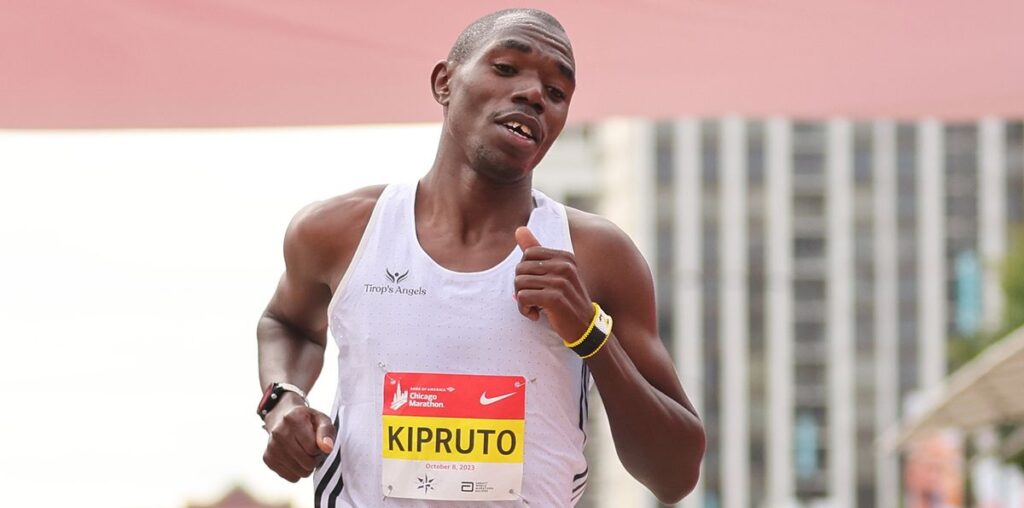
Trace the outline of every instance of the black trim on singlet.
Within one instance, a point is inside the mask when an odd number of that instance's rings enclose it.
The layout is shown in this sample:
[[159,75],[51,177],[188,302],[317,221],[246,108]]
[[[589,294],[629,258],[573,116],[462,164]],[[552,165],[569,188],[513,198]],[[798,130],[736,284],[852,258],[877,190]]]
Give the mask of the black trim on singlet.
[[[573,476],[572,483],[576,484],[572,489],[570,496],[570,502],[575,503],[582,495],[588,482],[586,481],[588,480],[589,466],[584,471]],[[580,482],[577,485],[576,482]]]
[[[570,501],[573,505],[581,498],[585,491],[585,489],[576,492],[571,496]],[[586,485],[585,481],[581,486]]]
[[337,499],[342,491],[344,486],[343,474],[339,470],[338,477],[338,481],[328,498],[328,508],[336,508]]
[[[340,449],[335,449],[335,457],[331,464],[316,486],[314,494],[315,495],[314,504],[314,508],[321,508],[321,499],[324,492],[329,484],[335,473],[340,467],[340,460],[341,456]],[[342,479],[339,473],[339,479],[338,484],[332,492],[328,503],[330,507],[334,506],[336,497],[340,493],[343,483]],[[339,428],[339,417],[336,415],[333,422],[336,430]],[[336,440],[335,447],[339,446]]]
[[585,446],[588,439],[586,424],[589,418],[589,399],[588,395],[589,389],[589,368],[584,362],[581,369],[578,427],[583,434],[583,442]]
[[579,429],[585,433],[584,422],[584,401],[586,397],[585,386],[586,365],[584,362],[581,366],[581,376],[579,400],[579,408],[578,425]]
[[589,367],[584,363],[584,374],[583,378],[584,390],[584,421],[589,421],[589,386],[590,378]]
[[[579,403],[579,428],[583,434],[584,446],[587,441],[586,423],[589,418],[589,400],[588,396],[589,382],[589,369],[584,361],[581,368],[580,392]],[[570,503],[575,504],[582,495],[588,479],[589,467],[586,467],[583,471],[573,476],[572,481],[573,487],[571,492]]]

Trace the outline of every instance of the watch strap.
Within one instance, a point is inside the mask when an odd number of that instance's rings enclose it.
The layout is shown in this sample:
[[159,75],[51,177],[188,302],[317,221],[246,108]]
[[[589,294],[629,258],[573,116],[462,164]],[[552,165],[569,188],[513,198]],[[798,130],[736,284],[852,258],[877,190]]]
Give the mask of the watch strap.
[[257,414],[264,420],[266,416],[276,406],[285,392],[291,392],[297,394],[302,400],[304,404],[308,407],[308,403],[306,397],[306,393],[296,385],[284,382],[275,382],[268,385],[264,392],[260,402],[257,408]]

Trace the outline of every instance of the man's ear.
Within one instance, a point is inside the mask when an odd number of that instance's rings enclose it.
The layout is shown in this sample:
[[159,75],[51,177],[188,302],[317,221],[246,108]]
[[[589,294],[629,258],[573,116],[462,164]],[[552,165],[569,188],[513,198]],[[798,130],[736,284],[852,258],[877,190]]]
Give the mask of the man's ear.
[[431,82],[432,92],[435,99],[441,106],[448,107],[450,92],[449,85],[453,66],[446,60],[441,60],[434,67],[431,77]]

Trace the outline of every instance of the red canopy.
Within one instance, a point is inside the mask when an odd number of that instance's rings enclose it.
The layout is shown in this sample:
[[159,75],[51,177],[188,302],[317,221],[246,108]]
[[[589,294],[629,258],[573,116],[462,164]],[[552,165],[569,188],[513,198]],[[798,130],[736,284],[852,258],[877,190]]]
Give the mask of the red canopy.
[[[485,13],[508,5],[494,1],[374,2],[235,0],[0,0],[0,128],[98,128],[264,126],[438,121],[441,113],[429,94],[429,73],[466,24]],[[614,115],[668,116],[737,114],[752,115],[966,118],[989,114],[1024,117],[1024,3],[1018,0],[964,1],[791,0],[535,2],[557,16],[567,28],[576,50],[579,83],[569,119],[579,121]]]

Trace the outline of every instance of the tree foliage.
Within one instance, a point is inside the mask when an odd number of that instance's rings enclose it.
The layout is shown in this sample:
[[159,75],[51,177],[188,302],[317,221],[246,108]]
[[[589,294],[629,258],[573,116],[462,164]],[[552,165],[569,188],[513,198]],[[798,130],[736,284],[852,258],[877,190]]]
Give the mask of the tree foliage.
[[1000,264],[1001,284],[1004,296],[1003,318],[999,327],[993,330],[984,330],[970,336],[956,338],[950,343],[949,352],[950,371],[954,371],[974,358],[985,349],[1005,337],[1014,330],[1024,325],[1024,227],[1018,227],[1013,231],[1011,245],[1006,256]]

